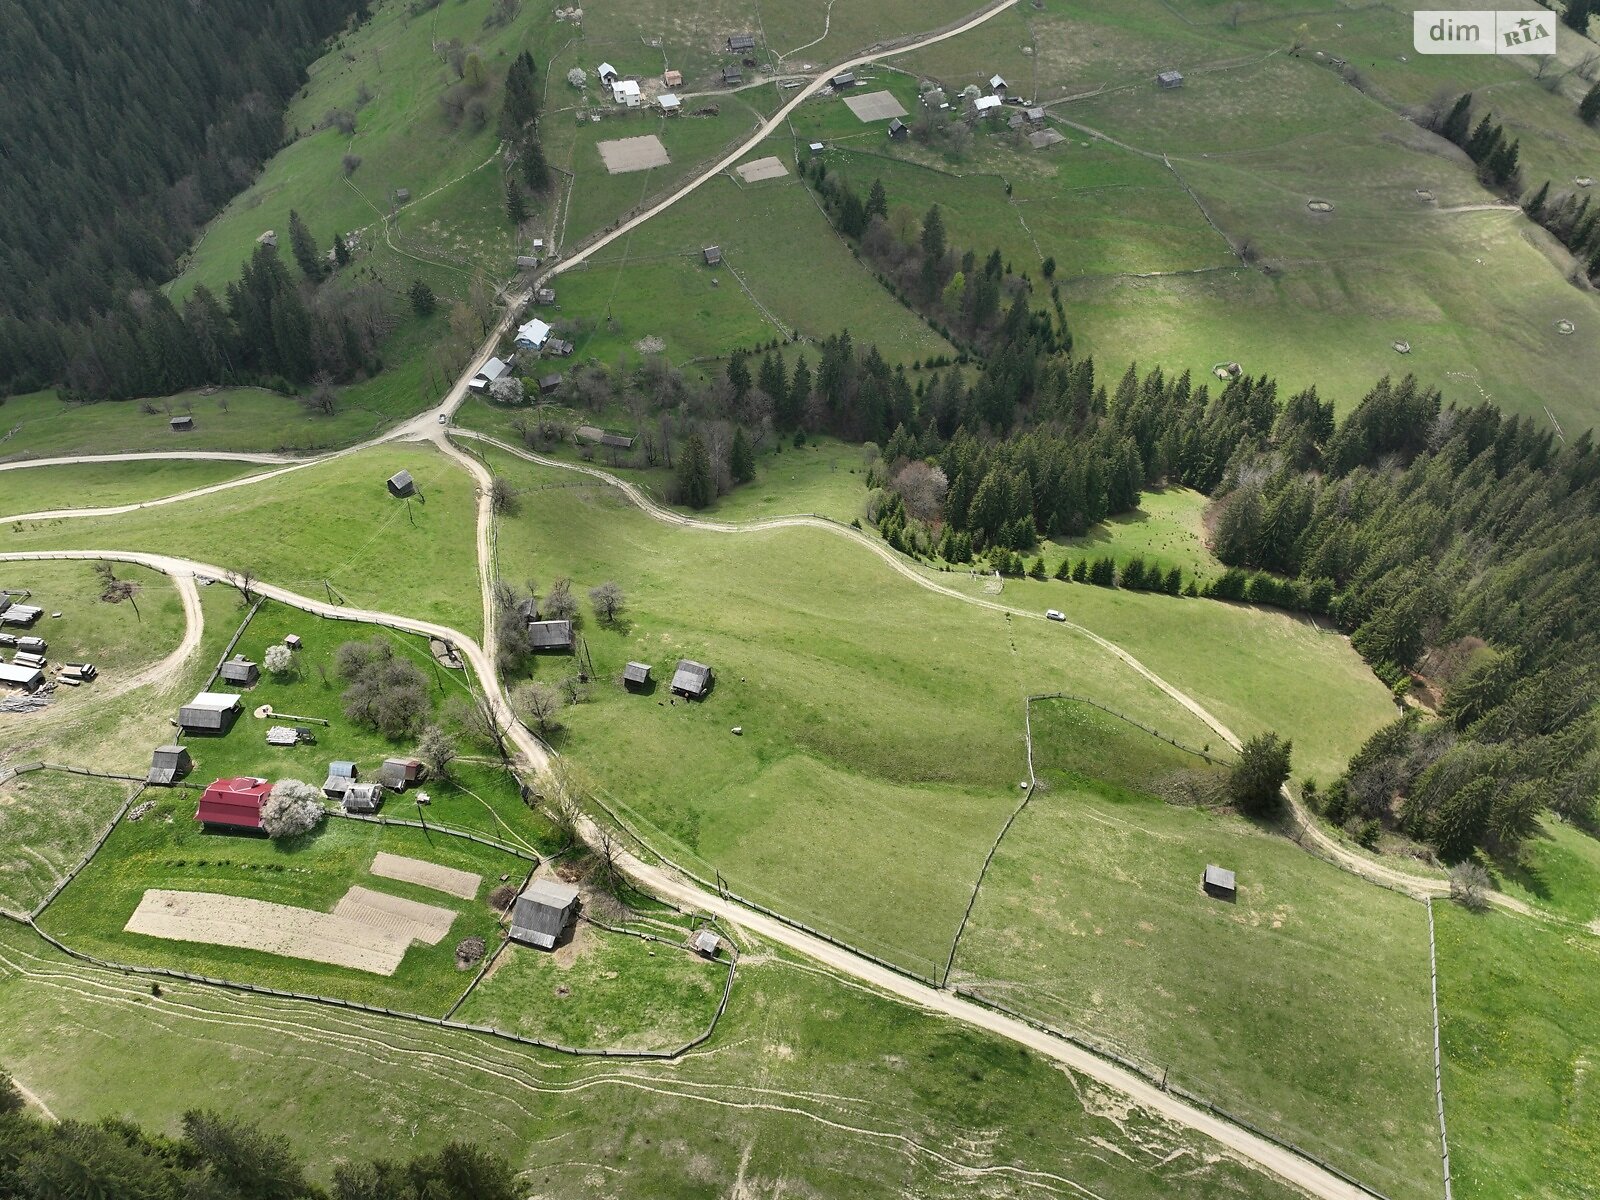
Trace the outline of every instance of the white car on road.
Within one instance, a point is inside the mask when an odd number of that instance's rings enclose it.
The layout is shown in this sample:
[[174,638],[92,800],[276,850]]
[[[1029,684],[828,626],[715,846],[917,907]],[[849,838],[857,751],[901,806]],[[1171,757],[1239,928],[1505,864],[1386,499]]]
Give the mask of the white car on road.
[[1064,613],[1055,609],[1048,609],[1045,614],[1046,618],[1053,621],[1062,622],[1066,622],[1066,617]]

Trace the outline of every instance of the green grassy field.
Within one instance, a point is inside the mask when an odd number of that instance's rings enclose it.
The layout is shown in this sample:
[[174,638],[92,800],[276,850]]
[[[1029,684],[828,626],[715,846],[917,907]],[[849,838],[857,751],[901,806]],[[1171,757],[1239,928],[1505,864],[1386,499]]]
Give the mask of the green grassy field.
[[[184,620],[181,599],[165,576],[148,568],[122,563],[112,564],[116,580],[135,585],[131,599],[111,603],[102,599],[103,585],[90,561],[5,562],[0,568],[4,588],[31,590],[30,603],[46,611],[31,629],[11,631],[42,637],[49,643],[48,657],[53,663],[93,661],[100,670],[102,682],[109,682],[156,662],[174,649],[183,636]],[[58,705],[94,695],[95,684],[83,689],[62,689],[56,699]]]
[[683,948],[660,945],[581,923],[575,927],[571,941],[550,952],[512,945],[508,947],[455,1015],[465,1023],[490,1026],[574,1048],[635,1049],[668,1049],[683,1045],[705,1031],[715,1013],[726,978],[726,964],[711,964]]
[[[1015,148],[1012,134],[981,131],[954,163],[918,144],[840,155],[851,178],[881,175],[894,201],[909,195],[916,212],[939,199],[955,245],[998,246],[1020,268],[1054,254],[1077,348],[1116,368],[1133,356],[1200,373],[1221,359],[1277,375],[1286,389],[1315,385],[1345,409],[1382,374],[1412,370],[1465,404],[1489,397],[1510,410],[1560,422],[1569,435],[1595,420],[1586,382],[1600,366],[1598,351],[1555,333],[1558,319],[1589,327],[1600,321],[1600,300],[1567,284],[1568,257],[1517,213],[1449,210],[1502,202],[1477,184],[1465,156],[1416,126],[1425,103],[1469,90],[1520,138],[1527,186],[1585,175],[1600,143],[1573,115],[1586,82],[1570,71],[1584,48],[1575,36],[1552,78],[1537,82],[1523,60],[1409,55],[1411,36],[1404,12],[1282,4],[1247,5],[1236,21],[1229,5],[1190,5],[1174,18],[1173,6],[1139,0],[1109,8],[1065,0],[1042,12],[1019,9],[905,61],[907,68],[956,88],[998,69],[1019,93],[1050,104],[1050,121],[1070,140],[1044,153]],[[1172,66],[1185,71],[1185,87],[1169,93],[1153,87],[1152,74]],[[1205,222],[1214,223],[1265,268],[1242,266]],[[1333,213],[1310,213],[1310,199],[1329,200]],[[1348,58],[1353,84],[1331,64]],[[1404,358],[1390,348],[1397,338],[1412,345]],[[1017,219],[996,220],[1004,203]],[[939,178],[930,164],[962,176]]]
[[1600,844],[1592,833],[1583,831],[1552,816],[1547,816],[1536,834],[1524,845],[1522,861],[1517,863],[1494,862],[1491,867],[1501,891],[1548,909],[1572,920],[1588,924],[1600,916]]
[[[607,363],[640,357],[633,344],[647,335],[664,339],[668,357],[679,366],[693,359],[724,356],[731,348],[756,344],[791,333],[813,342],[847,328],[858,345],[876,344],[888,362],[906,364],[952,351],[947,342],[885,291],[830,227],[804,185],[794,175],[749,186],[733,176],[720,176],[557,282],[562,316],[585,323],[586,335],[577,340],[577,352]],[[793,170],[793,142],[774,136],[749,153],[745,161],[776,155]],[[711,243],[720,246],[725,264],[715,270],[704,265],[701,250]],[[807,353],[814,370],[817,354]]]
[[[1272,729],[1294,741],[1294,779],[1310,776],[1329,783],[1369,735],[1395,717],[1393,698],[1344,638],[1310,618],[1271,609],[1102,588],[1053,580],[1009,579],[1001,598],[1005,603],[1041,614],[1051,606],[1131,653],[1151,669],[1197,700],[1241,738]],[[983,584],[958,571],[940,577],[967,593],[980,596]],[[1042,690],[1075,690],[1073,681],[1052,679]],[[1221,750],[1223,740],[1211,734],[1212,749]]]
[[268,467],[240,462],[172,459],[89,463],[7,472],[0,476],[6,485],[5,507],[16,512],[90,508],[145,502],[257,473]]
[[1445,1100],[1456,1194],[1467,1200],[1574,1200],[1591,1194],[1600,1159],[1600,1116],[1587,1083],[1600,1043],[1600,970],[1596,938],[1585,932],[1556,930],[1540,922],[1500,914],[1472,915],[1446,903],[1435,903]]
[[[194,819],[196,791],[150,792],[157,806],[136,822],[123,821],[91,863],[42,914],[40,926],[75,949],[112,961],[167,967],[263,985],[378,1004],[400,1010],[440,1015],[463,993],[473,977],[455,966],[455,945],[468,936],[482,936],[492,947],[501,936],[498,915],[485,903],[486,887],[475,901],[465,901],[428,888],[371,875],[368,868],[379,850],[473,872],[493,881],[504,872],[521,879],[529,864],[492,848],[437,833],[330,818],[319,830],[293,842],[202,831]],[[458,914],[447,935],[436,946],[413,944],[392,977],[251,950],[168,940],[123,931],[147,889],[216,892],[327,912],[354,885],[449,909]]]
[[1053,573],[1061,558],[1110,557],[1121,564],[1136,556],[1167,571],[1176,565],[1187,579],[1207,580],[1224,570],[1207,545],[1202,519],[1208,500],[1203,494],[1181,487],[1144,492],[1136,512],[1111,517],[1082,536],[1062,539],[1044,552],[1048,569]]
[[0,906],[17,913],[28,912],[77,863],[132,792],[132,784],[52,771],[35,771],[0,784]]
[[[1168,804],[1144,794],[1172,771],[1195,763],[1158,740],[1079,705],[1056,701],[1033,705],[1034,765],[1047,782],[999,845],[957,953],[955,978],[986,996],[1060,1027],[1086,1032],[1217,1103],[1311,1150],[1393,1197],[1432,1198],[1442,1184],[1433,1118],[1426,920],[1422,906],[1325,865],[1285,839],[1232,816]],[[1207,862],[1237,871],[1240,887],[1237,905],[1206,897],[1198,884]]]
[[591,1197],[642,1195],[684,1200],[720,1190],[736,1177],[766,1191],[890,1200],[908,1193],[942,1199],[971,1195],[975,1179],[995,1195],[1035,1195],[1040,1180],[1067,1192],[1183,1200],[1289,1200],[1292,1190],[1133,1108],[1098,1085],[994,1040],[776,957],[740,969],[731,1010],[709,1049],[672,1064],[570,1058],[383,1018],[317,1010],[172,982],[157,999],[143,982],[72,963],[19,929],[0,929],[0,1060],[58,1113],[87,1119],[122,1114],[173,1131],[185,1109],[203,1105],[250,1117],[322,1166],[375,1155],[408,1156],[465,1136],[500,1148],[540,1194]]
[[[1017,781],[1025,777],[1021,699],[1028,692],[1071,689],[1200,744],[1206,731],[1158,690],[1099,649],[1055,625],[1009,618],[913,587],[867,553],[819,530],[782,529],[737,537],[664,527],[624,505],[615,492],[490,452],[491,465],[520,487],[554,484],[498,533],[502,570],[508,578],[571,576],[577,590],[614,577],[631,599],[625,621],[609,629],[590,618],[582,629],[601,681],[591,702],[569,711],[557,745],[592,776],[598,794],[670,855],[723,872],[734,889],[926,973],[940,967],[987,847],[1017,799]],[[1272,682],[1254,698],[1234,683],[1222,687],[1265,725],[1291,692],[1298,704],[1339,708],[1320,742],[1329,758],[1358,744],[1344,723],[1371,721],[1359,690],[1335,689],[1356,711],[1329,705],[1324,663],[1350,651],[1292,623],[1275,637],[1280,617],[1169,600],[1171,620],[1185,625],[1184,655],[1216,665],[1245,643],[1262,651],[1241,681]],[[653,662],[661,679],[678,657],[699,658],[718,670],[718,685],[705,704],[670,703],[663,687],[650,697],[625,694],[613,682],[628,658]],[[1095,602],[1159,637],[1145,599],[1108,594]],[[905,855],[908,844],[937,847],[932,861]],[[545,659],[538,671],[561,674],[563,663]]]
[[[0,547],[16,549],[102,545],[108,548],[179,553],[224,569],[252,569],[259,577],[306,594],[323,595],[325,580],[350,604],[441,622],[469,633],[481,628],[481,605],[475,565],[475,503],[470,476],[431,447],[391,444],[309,467],[268,482],[128,515],[7,526]],[[383,482],[402,467],[413,472],[420,497],[405,502],[389,496]]]
[[[200,647],[169,679],[159,680],[106,701],[102,686],[115,680],[102,669],[101,681],[85,688],[59,690],[51,706],[43,712],[3,717],[3,738],[13,762],[47,761],[142,777],[149,767],[151,749],[171,741],[174,732],[170,723],[178,706],[208,679],[225,645],[243,619],[237,593],[219,586],[200,589],[204,626]],[[179,642],[182,627],[176,594],[172,594],[173,620],[161,633],[147,630],[130,635],[129,653],[138,653],[137,665],[147,665],[172,651]],[[100,652],[109,647],[107,642],[83,643],[97,663],[109,662]],[[134,568],[118,565],[118,577],[135,578]],[[28,564],[55,566],[88,566],[84,564]]]
[[[720,521],[740,521],[807,513],[825,516],[844,523],[861,516],[866,497],[863,447],[819,436],[798,449],[777,439],[755,451],[756,477],[751,483],[738,487],[694,515]],[[614,463],[603,449],[586,461],[579,446],[540,443],[534,452],[559,461],[597,466],[641,488],[659,503],[670,506],[675,474],[664,466],[631,465],[635,459],[623,457]],[[486,433],[512,445],[519,445],[519,436],[510,426],[518,411],[493,405],[475,396],[459,411],[455,423]],[[601,418],[571,410],[556,409],[561,420],[574,425],[598,420],[624,428],[632,428],[626,413],[617,412]],[[462,438],[459,443],[470,452],[480,447],[477,442]],[[537,492],[524,492],[524,499],[536,503]]]

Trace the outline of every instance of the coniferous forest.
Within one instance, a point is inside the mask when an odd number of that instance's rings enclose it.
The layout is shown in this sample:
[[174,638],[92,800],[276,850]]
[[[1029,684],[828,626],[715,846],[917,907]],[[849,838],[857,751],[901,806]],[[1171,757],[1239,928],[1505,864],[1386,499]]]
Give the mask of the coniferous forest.
[[162,0],[61,0],[43,5],[0,0],[0,76],[8,81],[0,96],[0,395],[60,381],[76,347],[106,315],[128,307],[132,291],[167,280],[196,231],[248,182],[282,143],[282,111],[329,36],[366,9],[366,0],[207,0],[201,5]]

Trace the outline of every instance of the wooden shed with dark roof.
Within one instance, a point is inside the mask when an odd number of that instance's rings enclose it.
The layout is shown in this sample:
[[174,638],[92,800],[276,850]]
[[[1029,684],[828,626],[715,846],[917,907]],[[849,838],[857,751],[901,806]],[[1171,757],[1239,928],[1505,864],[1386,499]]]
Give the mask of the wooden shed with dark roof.
[[145,782],[150,785],[169,786],[192,770],[192,760],[187,749],[180,745],[166,745],[157,748],[152,755],[151,765]]
[[571,650],[575,644],[570,620],[547,620],[529,622],[527,627],[529,643],[533,650]]
[[702,699],[711,689],[713,682],[713,671],[709,666],[692,660],[678,660],[670,687],[673,692],[690,699]]
[[238,686],[252,686],[259,680],[259,669],[256,663],[242,655],[237,655],[221,664],[220,677],[223,682]]
[[1209,863],[1204,869],[1202,885],[1205,893],[1217,899],[1235,900],[1237,892],[1235,872]]
[[409,470],[402,469],[388,479],[386,485],[392,496],[399,497],[406,497],[415,493],[415,482]]
[[517,898],[512,910],[510,935],[511,939],[545,949],[552,949],[576,913],[578,906],[578,893],[576,887],[554,880],[537,878]]

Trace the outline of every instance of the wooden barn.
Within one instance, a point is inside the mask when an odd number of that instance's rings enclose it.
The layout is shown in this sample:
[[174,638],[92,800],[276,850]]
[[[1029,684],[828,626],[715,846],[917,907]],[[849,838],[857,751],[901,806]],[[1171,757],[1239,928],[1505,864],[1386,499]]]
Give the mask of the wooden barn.
[[415,494],[415,482],[409,470],[402,469],[388,479],[386,485],[391,495],[398,498],[406,497]]
[[574,639],[570,620],[530,621],[527,627],[529,642],[532,649],[536,651],[548,650],[569,651],[574,648]]
[[330,798],[337,799],[343,797],[351,785],[356,782],[358,775],[357,765],[351,760],[333,760],[329,765],[326,778],[322,788],[324,794]]
[[257,664],[242,655],[236,655],[222,664],[219,677],[225,683],[237,686],[252,686],[259,680],[259,669]]
[[388,758],[383,763],[377,778],[386,790],[403,792],[413,783],[420,781],[424,772],[424,764],[416,758]]
[[631,689],[641,689],[648,686],[651,681],[652,665],[636,661],[629,661],[625,666],[623,677],[625,686]]
[[187,733],[224,733],[229,729],[241,710],[241,699],[237,694],[201,692],[179,710],[177,723]]
[[578,893],[576,887],[554,880],[537,878],[517,898],[512,910],[510,935],[511,939],[545,949],[552,949],[575,915],[578,907]]
[[713,683],[713,671],[709,666],[690,660],[678,660],[670,687],[672,692],[690,699],[703,699],[709,692]]
[[261,811],[272,787],[266,780],[252,777],[237,777],[216,780],[205,789],[197,809],[196,818],[207,830],[222,829],[245,831],[260,831],[262,827]]
[[150,769],[147,774],[146,783],[150,785],[169,786],[187,774],[193,768],[192,760],[187,749],[180,745],[166,745],[157,748],[153,753]]

